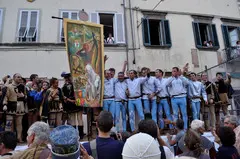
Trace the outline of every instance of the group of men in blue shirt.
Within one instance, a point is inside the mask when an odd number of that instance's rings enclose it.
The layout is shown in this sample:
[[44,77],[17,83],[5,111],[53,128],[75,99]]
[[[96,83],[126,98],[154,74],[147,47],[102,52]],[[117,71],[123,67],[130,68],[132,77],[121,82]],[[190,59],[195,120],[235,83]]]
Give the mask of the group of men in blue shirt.
[[[140,120],[144,120],[144,113],[151,113],[152,119],[158,124],[160,128],[164,128],[163,110],[164,111],[167,119],[171,121],[176,121],[179,117],[179,108],[184,122],[184,129],[188,129],[187,101],[187,96],[191,101],[192,109],[192,113],[193,119],[200,119],[200,111],[201,99],[203,98],[207,105],[207,97],[204,85],[198,81],[195,73],[190,73],[190,79],[188,79],[182,75],[182,71],[177,67],[172,67],[172,76],[168,78],[163,77],[165,73],[160,69],[155,70],[155,77],[150,75],[150,69],[144,67],[141,71],[141,77],[137,77],[137,72],[133,70],[128,71],[128,77],[126,78],[123,72],[119,72],[117,79],[113,78],[114,75],[112,74],[111,70],[105,70],[104,91],[103,109],[111,112],[115,120],[115,125],[119,131],[120,123],[120,111],[122,115],[122,131],[126,131],[127,126],[127,122],[126,117],[128,113],[128,115],[131,131],[135,131],[135,113],[137,113]],[[172,110],[173,114],[171,114],[170,104],[171,102]],[[170,129],[173,128],[173,124],[169,124]]]

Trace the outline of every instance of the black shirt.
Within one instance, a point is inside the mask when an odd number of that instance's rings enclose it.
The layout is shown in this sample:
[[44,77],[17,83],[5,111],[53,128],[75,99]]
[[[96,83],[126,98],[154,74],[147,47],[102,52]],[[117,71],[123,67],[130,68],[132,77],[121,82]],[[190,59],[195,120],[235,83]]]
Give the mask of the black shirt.
[[206,91],[207,95],[212,94],[212,89],[210,88],[213,88],[214,90],[215,86],[211,83],[213,82],[208,81],[205,83]]
[[228,88],[223,79],[220,80],[215,82],[218,88],[218,93],[227,93],[228,92]]
[[228,146],[223,146],[218,149],[218,153],[216,155],[216,159],[240,159],[240,155],[239,155],[237,150],[234,146],[230,146],[226,147]]

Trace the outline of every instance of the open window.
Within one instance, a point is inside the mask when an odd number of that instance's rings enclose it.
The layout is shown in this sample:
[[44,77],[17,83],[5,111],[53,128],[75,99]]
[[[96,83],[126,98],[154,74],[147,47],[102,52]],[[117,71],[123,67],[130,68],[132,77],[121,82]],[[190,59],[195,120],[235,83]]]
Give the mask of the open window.
[[222,24],[223,39],[224,37],[225,48],[233,47],[237,45],[237,41],[239,41],[240,39],[240,27],[233,26],[223,25]]
[[[75,20],[79,20],[79,11],[61,11],[61,17],[64,18]],[[60,24],[60,42],[65,42],[64,32],[63,21],[61,21]]]
[[193,29],[195,40],[196,47],[200,49],[202,48],[206,48],[219,49],[219,45],[217,33],[215,24],[205,23],[193,22]]
[[24,10],[20,11],[19,25],[17,33],[17,41],[20,42],[35,42],[37,41],[38,29],[38,23],[39,11],[35,10]]
[[169,21],[164,19],[158,20],[160,19],[151,19],[143,18],[142,21],[143,37],[143,41],[145,46],[160,46],[171,47],[172,43],[171,44],[170,30],[169,25]]
[[100,24],[103,24],[104,26],[104,40],[105,44],[115,44],[114,33],[114,24],[113,26],[114,22],[114,14],[111,14],[99,13]]
[[125,43],[125,39],[124,24],[123,14],[119,13],[91,13],[90,20],[91,18],[91,22],[104,25],[104,41],[105,45],[112,45],[119,44],[123,44]]
[[228,60],[229,60],[235,57],[240,55],[240,46],[239,42],[240,38],[240,27],[234,26],[222,25],[222,30],[223,36],[225,47],[225,52],[226,50]]

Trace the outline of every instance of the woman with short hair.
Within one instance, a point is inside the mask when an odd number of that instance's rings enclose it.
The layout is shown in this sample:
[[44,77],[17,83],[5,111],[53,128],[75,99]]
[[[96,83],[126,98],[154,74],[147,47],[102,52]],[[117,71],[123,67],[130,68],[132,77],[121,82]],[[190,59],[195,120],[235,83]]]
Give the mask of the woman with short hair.
[[186,133],[186,135],[184,139],[185,145],[187,147],[188,151],[185,152],[178,156],[180,156],[193,157],[199,159],[210,159],[209,155],[205,154],[204,155],[204,151],[201,146],[201,139],[198,133],[191,129],[189,129]]

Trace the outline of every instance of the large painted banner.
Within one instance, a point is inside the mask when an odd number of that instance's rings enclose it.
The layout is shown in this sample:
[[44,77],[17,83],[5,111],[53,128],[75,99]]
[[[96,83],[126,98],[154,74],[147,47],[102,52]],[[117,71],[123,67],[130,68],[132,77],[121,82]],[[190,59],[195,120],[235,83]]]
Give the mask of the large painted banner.
[[104,71],[104,50],[103,31],[103,27],[102,25],[79,21],[64,19],[64,30],[65,40],[68,56],[71,74],[72,74],[74,89],[76,100],[77,105],[87,107],[98,107],[102,106],[103,91]]

